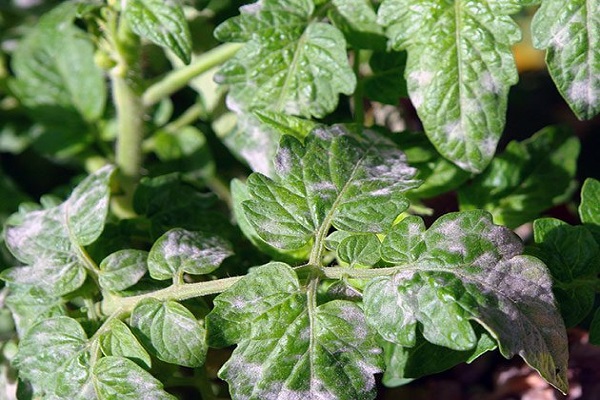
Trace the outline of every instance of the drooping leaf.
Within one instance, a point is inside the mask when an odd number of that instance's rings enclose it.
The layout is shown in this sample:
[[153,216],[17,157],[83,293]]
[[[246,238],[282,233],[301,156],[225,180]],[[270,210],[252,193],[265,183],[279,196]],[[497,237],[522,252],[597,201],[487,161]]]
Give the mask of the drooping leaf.
[[163,384],[132,361],[125,358],[112,356],[102,358],[95,365],[94,370],[94,382],[99,400],[125,399],[136,400],[140,399],[155,400],[175,400],[176,398],[163,390]]
[[315,7],[312,0],[265,0],[240,8],[241,14],[226,21],[215,29],[215,36],[223,41],[248,42],[233,58],[226,62],[215,78],[218,82],[231,85],[228,100],[229,107],[234,111],[263,109],[306,117],[323,117],[335,109],[340,93],[349,95],[355,90],[356,78],[347,61],[346,44],[343,34],[335,27],[320,21],[318,15],[314,15]]
[[566,392],[567,350],[566,332],[552,293],[552,281],[545,265],[534,257],[522,255],[523,247],[518,237],[507,228],[493,225],[489,214],[480,211],[447,214],[439,219],[427,230],[417,217],[408,218],[396,225],[385,239],[382,246],[382,258],[398,267],[391,276],[374,278],[364,290],[365,313],[368,321],[388,341],[409,347],[416,345],[416,328],[431,343],[458,350],[466,351],[475,348],[477,341],[472,321],[480,323],[498,343],[501,352],[506,358],[518,354],[550,383]]
[[469,363],[476,359],[485,352],[493,350],[497,347],[495,342],[486,332],[478,332],[478,338],[476,346],[472,349],[464,351],[453,350],[446,347],[434,345],[418,335],[415,347],[405,347],[389,342],[383,343],[384,356],[386,367],[383,378],[383,384],[389,387],[399,386],[409,380],[444,371],[460,363],[465,362]]
[[31,328],[20,342],[18,352],[14,360],[14,364],[19,370],[20,375],[31,383],[38,394],[54,398],[91,399],[95,398],[93,388],[90,381],[91,376],[89,362],[89,354],[86,349],[88,341],[85,332],[76,320],[66,317],[57,317],[42,321]]
[[533,220],[546,210],[567,200],[572,192],[580,145],[577,139],[567,131],[554,128],[546,128],[523,142],[510,142],[504,152],[495,158],[487,169],[470,183],[459,190],[459,201],[461,210],[476,209],[484,209],[492,213],[495,222],[513,228]]
[[378,11],[379,22],[386,27],[393,48],[397,50],[407,49],[408,57],[405,74],[408,84],[408,92],[429,137],[441,154],[464,169],[473,172],[481,172],[491,160],[504,127],[507,98],[509,87],[517,82],[518,76],[510,46],[520,40],[521,34],[517,24],[508,16],[519,11],[522,2],[518,0],[495,0],[481,1],[459,0],[424,0],[415,6],[413,0],[385,0]]
[[102,261],[100,265],[99,280],[100,286],[104,289],[112,291],[118,291],[126,289],[131,286],[135,285],[143,276],[147,270],[146,266],[148,255],[147,251],[127,249],[129,250],[121,250],[111,254]]
[[383,29],[377,22],[377,17],[370,0],[331,0],[332,8],[328,14],[333,23],[343,32],[346,39],[352,47],[363,49],[381,50],[385,50],[386,46],[386,38]]
[[595,301],[595,287],[599,284],[598,275],[600,271],[600,246],[589,231],[583,226],[572,226],[560,220],[551,218],[544,218],[533,221],[535,246],[529,251],[546,263],[554,280],[554,292],[557,298],[565,324],[571,327],[582,321],[591,311]]
[[102,71],[95,65],[93,55],[94,49],[90,40],[72,22],[76,15],[77,7],[76,2],[65,2],[41,18],[37,26],[19,45],[13,56],[11,65],[16,77],[13,86],[21,102],[32,111],[32,116],[45,122],[51,122],[65,126],[65,120],[70,113],[74,112],[90,122],[99,119],[103,113],[106,100],[106,89]]
[[579,215],[582,222],[593,234],[598,244],[600,245],[600,181],[589,177],[584,183],[581,192],[581,203],[579,207]]
[[131,326],[146,347],[158,358],[163,361],[174,364],[191,367],[197,367],[203,365],[206,356],[207,348],[205,336],[206,332],[204,328],[187,308],[174,301],[161,301],[150,298],[139,302],[131,314]]
[[126,4],[124,14],[132,29],[136,34],[149,40],[158,45],[169,49],[175,53],[179,58],[187,64],[191,61],[192,43],[191,36],[188,25],[179,0],[129,0]]
[[373,399],[375,394],[374,374],[381,371],[381,351],[367,326],[361,308],[352,302],[336,300],[320,305],[315,304],[312,289],[302,288],[293,270],[284,263],[272,263],[258,268],[215,299],[215,309],[206,317],[212,344],[219,347],[239,343],[233,354],[218,374],[230,384],[230,390],[234,398],[260,399],[271,398],[314,398]]
[[231,245],[226,241],[218,236],[202,232],[194,232],[176,228],[167,232],[155,242],[148,256],[148,269],[152,278],[159,280],[170,279],[185,272],[191,274],[202,275],[207,274],[217,269],[224,259],[232,255]]
[[135,337],[127,325],[118,319],[113,319],[109,321],[107,326],[103,333],[98,338],[100,346],[105,356],[113,356],[126,357],[133,360],[139,364],[151,368],[151,360],[149,355]]
[[106,166],[84,179],[74,190],[70,197],[60,205],[45,209],[33,211],[23,214],[14,214],[7,223],[5,231],[5,239],[8,248],[18,260],[28,265],[5,271],[2,278],[17,284],[35,288],[37,295],[58,296],[71,292],[83,284],[85,277],[85,265],[89,262],[82,247],[96,240],[101,234],[108,211],[109,201],[109,183],[114,167]]
[[600,4],[595,0],[545,0],[534,17],[532,23],[532,31],[533,43],[536,48],[546,50],[546,61],[550,73],[559,91],[579,119],[590,119],[600,112],[600,38],[597,33],[600,29]]
[[273,246],[285,250],[301,249],[313,240],[323,240],[331,227],[352,232],[365,232],[378,233],[387,229],[398,214],[405,210],[408,205],[403,192],[418,185],[413,178],[415,171],[406,165],[404,155],[388,139],[366,130],[364,137],[355,135],[340,126],[329,128],[316,128],[303,145],[291,136],[283,136],[276,159],[277,178],[271,179],[261,174],[255,173],[248,178],[247,186],[250,199],[242,203],[246,218],[263,240]]

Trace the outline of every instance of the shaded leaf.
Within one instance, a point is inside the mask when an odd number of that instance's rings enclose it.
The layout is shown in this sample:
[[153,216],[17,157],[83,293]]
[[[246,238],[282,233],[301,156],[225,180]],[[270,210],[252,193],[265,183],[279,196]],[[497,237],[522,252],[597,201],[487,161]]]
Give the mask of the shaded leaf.
[[413,379],[441,372],[461,363],[465,362],[470,363],[484,353],[493,350],[497,347],[495,342],[489,335],[484,332],[478,332],[478,337],[477,344],[473,349],[464,351],[459,351],[432,344],[419,335],[414,347],[405,347],[389,342],[383,343],[384,356],[386,367],[383,378],[384,385],[391,387],[398,386],[405,383],[407,379]]
[[309,0],[264,0],[239,9],[241,14],[226,21],[217,27],[214,33],[218,39],[224,41],[247,42],[234,58],[225,63],[215,78],[219,83],[229,84],[228,106],[234,111],[249,110],[256,108],[306,117],[323,117],[335,109],[340,93],[349,95],[354,91],[356,79],[347,61],[346,44],[343,34],[335,27],[319,21],[313,2]]
[[535,15],[532,22],[532,33],[533,43],[536,48],[546,50],[546,61],[550,73],[559,91],[579,119],[590,119],[600,112],[600,54],[598,50],[600,46],[600,39],[597,33],[600,29],[600,4],[595,0],[545,0]]
[[131,326],[147,348],[160,360],[170,363],[190,367],[197,367],[203,365],[206,356],[207,348],[205,337],[206,331],[189,310],[175,301],[161,301],[149,298],[138,303],[131,315]]
[[526,222],[532,221],[544,211],[567,200],[570,196],[574,187],[574,180],[580,146],[578,140],[567,131],[556,128],[546,128],[523,142],[510,141],[504,152],[495,158],[487,169],[470,183],[459,189],[459,201],[461,210],[476,209],[484,209],[493,214],[496,223],[515,228]]
[[589,177],[584,183],[581,192],[581,203],[579,207],[579,215],[583,224],[592,232],[599,245],[600,245],[600,181]]
[[367,77],[363,81],[365,95],[371,100],[380,102],[385,104],[398,105],[399,99],[408,96],[407,88],[407,84],[403,76],[406,64],[407,57],[406,52],[383,52],[381,51],[372,53],[369,63],[373,74]]
[[598,275],[600,271],[600,247],[590,232],[584,226],[571,226],[564,222],[557,219],[543,218],[533,222],[535,246],[529,251],[546,263],[554,280],[554,291],[567,327],[571,327],[582,321],[591,312],[595,299],[595,288],[598,283]]
[[506,358],[518,354],[550,383],[563,391],[567,389],[567,348],[566,333],[552,293],[552,281],[545,265],[534,257],[521,255],[523,247],[517,236],[506,228],[492,224],[490,215],[482,210],[447,214],[439,219],[425,232],[423,223],[414,218],[404,220],[395,226],[382,245],[382,259],[397,266],[393,275],[374,279],[366,287],[364,293],[365,313],[368,321],[386,340],[406,346],[415,346],[417,328],[429,342],[458,350],[472,350],[478,342],[470,321],[475,321],[485,328],[498,343],[501,352]]
[[167,232],[155,242],[148,256],[148,269],[152,278],[159,280],[170,279],[185,272],[191,274],[202,275],[210,273],[219,267],[223,260],[233,254],[230,243],[217,236],[202,232],[194,232],[176,228]]
[[206,317],[212,345],[222,346],[239,343],[231,357],[218,374],[229,383],[233,398],[263,399],[268,398],[316,398],[373,399],[375,394],[374,374],[381,371],[381,352],[366,324],[360,307],[351,302],[336,300],[318,306],[313,302],[315,293],[308,289],[301,287],[297,277],[290,267],[282,263],[271,263],[256,269],[228,290],[215,299],[215,309]]
[[593,318],[591,325],[590,324],[589,339],[590,343],[591,343],[597,346],[600,346],[600,308],[598,308]]
[[517,82],[518,76],[510,46],[520,40],[521,36],[519,28],[509,15],[519,11],[521,2],[517,0],[468,1],[464,0],[425,0],[414,6],[412,0],[385,0],[378,11],[378,20],[383,25],[394,49],[408,51],[408,57],[405,74],[408,84],[408,91],[429,138],[442,155],[466,170],[480,173],[491,160],[504,127],[507,98],[509,87]]
[[[100,118],[104,110],[106,99],[106,88],[102,71],[95,65],[93,56],[94,48],[91,42],[81,31],[72,24],[76,14],[77,6],[75,2],[65,2],[41,18],[36,28],[29,33],[17,48],[12,58],[11,66],[17,79],[12,82],[18,97],[25,106],[33,111],[33,117],[45,121],[50,120],[64,126],[66,117],[70,111],[78,113],[86,120],[91,122]],[[53,115],[58,109],[63,111],[59,120]]]
[[192,43],[191,36],[187,22],[181,6],[178,0],[129,0],[126,4],[124,15],[134,32],[140,36],[148,39],[154,43],[167,48],[174,52],[179,58],[187,64],[191,61]]

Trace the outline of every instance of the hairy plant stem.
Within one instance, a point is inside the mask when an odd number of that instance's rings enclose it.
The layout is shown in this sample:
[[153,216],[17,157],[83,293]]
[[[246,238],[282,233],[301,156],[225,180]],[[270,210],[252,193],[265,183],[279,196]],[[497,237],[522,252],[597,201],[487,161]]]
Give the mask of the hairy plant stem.
[[[173,285],[167,288],[145,294],[128,297],[121,297],[106,293],[105,292],[104,299],[100,305],[101,312],[105,315],[111,315],[118,311],[122,315],[126,315],[130,314],[138,303],[145,299],[151,298],[164,301],[169,300],[179,301],[194,298],[221,293],[228,289],[245,276],[232,277],[209,281],[185,284]],[[340,279],[344,277],[353,278],[371,278],[391,275],[399,271],[398,267],[368,269],[356,269],[344,267],[318,267],[308,264],[296,268],[296,271],[308,269],[310,274],[309,282],[319,281],[319,275],[326,279]],[[316,269],[320,272],[314,276],[314,270]]]
[[354,53],[354,59],[353,66],[354,72],[356,76],[357,81],[357,85],[355,91],[353,95],[354,122],[362,126],[364,125],[364,115],[363,92],[363,85],[360,79],[360,50],[355,48]]
[[141,295],[128,297],[120,297],[108,294],[105,295],[101,305],[101,310],[104,315],[110,315],[120,309],[126,314],[130,313],[140,301],[149,298],[160,300],[174,300],[179,301],[208,295],[221,293],[229,288],[243,277],[239,277],[223,278],[223,279],[179,285],[174,285],[167,288]]
[[241,48],[242,44],[236,43],[228,43],[219,46],[203,54],[194,60],[190,65],[177,69],[165,76],[166,77],[148,88],[142,96],[142,102],[145,107],[151,106],[185,86],[194,78],[229,59]]
[[118,26],[111,34],[119,64],[111,72],[110,77],[112,86],[113,100],[115,105],[117,118],[117,134],[115,162],[119,168],[120,185],[123,192],[121,196],[115,196],[114,209],[115,213],[122,217],[129,217],[135,215],[132,206],[133,194],[141,175],[142,161],[142,142],[145,134],[144,129],[144,119],[145,113],[141,98],[138,92],[140,75],[139,66],[139,40],[131,31],[124,18],[120,18]]

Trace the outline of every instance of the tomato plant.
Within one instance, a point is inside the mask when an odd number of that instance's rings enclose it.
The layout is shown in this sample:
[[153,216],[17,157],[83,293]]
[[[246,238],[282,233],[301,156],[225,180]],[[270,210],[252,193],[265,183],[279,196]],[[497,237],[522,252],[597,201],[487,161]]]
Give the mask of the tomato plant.
[[[380,385],[395,387],[495,351],[507,358],[519,356],[549,384],[567,393],[567,328],[584,323],[593,343],[600,344],[600,313],[596,300],[600,287],[600,182],[590,177],[580,188],[576,176],[579,139],[564,127],[552,126],[501,147],[510,88],[520,79],[512,49],[524,32],[512,16],[535,11],[530,32],[535,48],[546,50],[547,70],[576,118],[591,119],[600,111],[599,3],[588,0],[455,0],[263,0],[248,4],[242,1],[143,0],[43,1],[16,1],[0,6],[0,150],[7,158],[0,172],[2,236],[2,386],[18,398],[111,399],[230,398],[237,399],[373,399]],[[578,203],[579,221],[566,222],[547,214],[554,206]],[[450,212],[435,210],[429,200],[454,194],[458,207]],[[531,225],[532,237],[525,243],[513,230]]]

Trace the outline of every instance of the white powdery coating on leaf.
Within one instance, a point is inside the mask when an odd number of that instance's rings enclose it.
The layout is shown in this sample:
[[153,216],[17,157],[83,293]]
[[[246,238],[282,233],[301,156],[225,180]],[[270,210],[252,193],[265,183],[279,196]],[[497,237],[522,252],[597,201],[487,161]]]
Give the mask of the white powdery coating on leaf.
[[444,124],[443,130],[449,139],[458,140],[462,139],[464,137],[464,133],[462,130],[462,125],[460,121],[461,120],[455,120],[457,121],[450,122],[445,125]]
[[409,74],[408,79],[411,80],[420,87],[423,87],[429,85],[432,81],[434,77],[434,73],[430,71],[414,71]]
[[288,147],[283,147],[279,149],[276,155],[276,160],[275,165],[277,173],[282,176],[287,174],[291,171],[293,166],[292,161],[292,156],[291,151]]
[[502,88],[494,78],[489,71],[485,71],[481,76],[480,81],[480,85],[487,91],[496,94],[500,94]]
[[241,13],[248,14],[257,14],[262,10],[263,6],[263,0],[258,0],[257,2],[250,4],[245,5],[240,7],[239,9]]
[[363,360],[359,359],[355,361],[359,369],[362,376],[362,381],[365,386],[363,390],[367,392],[372,390],[375,386],[375,382],[374,375],[382,371],[382,369],[376,366],[367,363]]
[[253,127],[245,131],[248,136],[248,142],[252,144],[252,146],[247,146],[240,150],[240,154],[246,161],[253,171],[262,173],[267,176],[271,175],[271,161],[272,156],[269,151],[271,147],[269,137],[257,127]]
[[573,82],[568,91],[568,95],[569,99],[575,103],[582,103],[586,105],[596,105],[599,97],[599,88],[595,86],[593,81],[589,78],[585,79],[579,80]]

